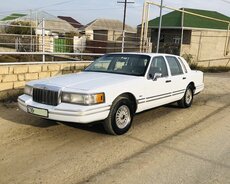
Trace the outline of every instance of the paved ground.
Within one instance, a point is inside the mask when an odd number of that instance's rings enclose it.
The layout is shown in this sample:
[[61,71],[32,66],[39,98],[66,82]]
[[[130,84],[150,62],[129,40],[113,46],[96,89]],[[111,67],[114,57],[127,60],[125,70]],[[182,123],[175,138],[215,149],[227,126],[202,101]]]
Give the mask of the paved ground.
[[174,105],[170,105],[145,112],[137,115],[134,120],[134,125],[130,132],[123,136],[112,136],[106,135],[101,125],[95,125],[91,127],[77,125],[68,123],[62,124],[41,119],[25,114],[19,110],[15,104],[0,104],[0,183],[53,183],[57,184],[62,183],[122,183],[177,184],[183,183],[186,184],[226,184],[230,183],[230,73],[223,74],[206,74],[205,79],[206,88],[204,92],[196,96],[192,108],[186,109],[179,109]]

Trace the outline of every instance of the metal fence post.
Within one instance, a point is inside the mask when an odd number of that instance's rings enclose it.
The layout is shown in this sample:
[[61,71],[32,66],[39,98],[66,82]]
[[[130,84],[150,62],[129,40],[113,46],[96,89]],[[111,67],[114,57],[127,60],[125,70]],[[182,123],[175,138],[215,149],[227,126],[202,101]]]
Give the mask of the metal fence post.
[[160,41],[161,34],[162,20],[162,14],[163,4],[163,0],[161,0],[160,11],[160,17],[158,31],[157,46],[156,53],[159,53]]
[[42,22],[42,54],[43,52],[42,57],[42,61],[45,62],[45,53],[44,55],[45,49],[45,21],[43,17]]
[[122,47],[121,52],[123,53],[124,52],[125,42],[125,30],[123,30],[122,35]]

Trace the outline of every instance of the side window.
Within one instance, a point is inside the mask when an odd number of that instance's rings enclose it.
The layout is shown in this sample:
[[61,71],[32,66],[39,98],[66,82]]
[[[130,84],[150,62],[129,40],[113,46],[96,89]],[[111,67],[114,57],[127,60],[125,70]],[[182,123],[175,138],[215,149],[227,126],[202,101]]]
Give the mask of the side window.
[[183,68],[186,74],[188,72],[184,63],[181,59],[181,58],[178,57],[179,60],[182,65]]
[[168,72],[167,67],[165,61],[165,59],[161,56],[157,56],[159,57],[154,57],[152,60],[150,67],[149,74],[150,72],[153,76],[156,73],[161,73],[162,75],[162,77],[164,77],[168,76]]
[[176,57],[170,56],[166,56],[166,58],[168,62],[170,68],[171,74],[172,76],[177,75],[183,74],[183,71],[179,62]]

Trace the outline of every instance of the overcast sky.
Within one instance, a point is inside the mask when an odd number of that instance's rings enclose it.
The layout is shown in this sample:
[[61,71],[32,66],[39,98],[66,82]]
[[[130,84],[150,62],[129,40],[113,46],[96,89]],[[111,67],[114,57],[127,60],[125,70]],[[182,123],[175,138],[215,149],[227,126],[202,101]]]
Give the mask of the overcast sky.
[[[103,18],[118,19],[122,21],[123,17],[123,4],[117,3],[117,0],[7,0],[2,2],[0,8],[0,19],[7,15],[11,13],[29,13],[29,10],[35,11],[36,10],[42,10],[46,11],[51,14],[58,16],[58,15],[67,16],[71,16],[83,24],[87,24],[97,18]],[[164,0],[164,5],[165,5],[177,8],[185,7],[186,8],[190,8],[210,10],[217,11],[226,15],[230,17],[230,0]],[[129,4],[127,11],[127,24],[135,26],[141,23],[141,19],[143,4],[144,0],[129,0],[136,2],[133,4]],[[154,18],[159,15],[159,8],[155,7],[152,7],[150,13],[150,18]],[[168,13],[170,10],[164,10],[164,13]],[[160,0],[156,0],[152,1],[160,3]]]

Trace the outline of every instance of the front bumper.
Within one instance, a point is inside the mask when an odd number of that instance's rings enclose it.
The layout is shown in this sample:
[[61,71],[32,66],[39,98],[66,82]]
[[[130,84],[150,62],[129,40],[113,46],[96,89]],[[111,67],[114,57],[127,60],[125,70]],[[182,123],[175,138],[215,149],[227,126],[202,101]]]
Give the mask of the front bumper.
[[64,103],[60,103],[60,104],[56,106],[52,106],[35,102],[32,99],[32,97],[24,94],[18,97],[18,104],[19,108],[28,113],[27,106],[30,106],[41,109],[44,109],[48,111],[48,117],[42,117],[45,118],[60,121],[70,122],[81,123],[90,123],[92,122],[106,119],[108,116],[110,111],[110,107],[109,105],[101,104],[90,106],[85,106],[73,104]]

